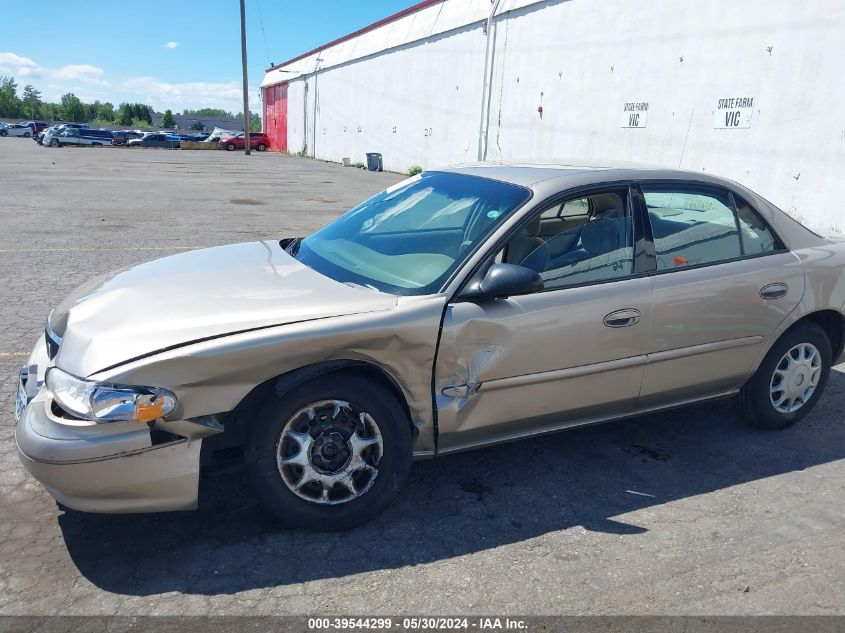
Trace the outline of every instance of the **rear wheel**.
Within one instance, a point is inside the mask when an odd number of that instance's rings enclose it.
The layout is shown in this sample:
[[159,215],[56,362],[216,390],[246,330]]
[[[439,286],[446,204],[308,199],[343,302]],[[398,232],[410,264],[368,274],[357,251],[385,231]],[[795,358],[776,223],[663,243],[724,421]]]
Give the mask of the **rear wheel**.
[[233,151],[237,148],[236,147],[234,143],[228,143],[230,144],[226,144],[225,149],[228,151]]
[[757,371],[743,388],[738,397],[739,408],[751,425],[769,430],[783,429],[800,421],[812,410],[822,393],[828,378],[832,360],[831,344],[824,330],[814,323],[802,322],[790,329],[778,340],[765,357]]
[[260,412],[252,427],[246,450],[247,473],[251,484],[265,507],[284,523],[291,526],[323,531],[347,529],[362,524],[379,514],[397,494],[411,465],[411,442],[410,423],[403,407],[390,391],[366,379],[346,374],[328,374],[280,396],[274,394]]
[[31,137],[31,133],[29,132],[25,132],[23,136],[26,138],[30,138]]
[[261,152],[266,151],[267,147],[266,144],[262,143],[258,143],[256,147],[257,150]]

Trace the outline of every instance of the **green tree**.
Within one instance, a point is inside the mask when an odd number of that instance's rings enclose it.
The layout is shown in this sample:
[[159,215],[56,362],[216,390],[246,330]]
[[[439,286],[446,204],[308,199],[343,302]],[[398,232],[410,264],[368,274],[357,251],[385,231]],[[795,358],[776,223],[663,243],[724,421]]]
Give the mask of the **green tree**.
[[58,111],[60,107],[56,104],[52,103],[42,103],[40,107],[40,118],[41,118],[47,121],[54,121],[59,120]]
[[128,105],[126,102],[119,104],[118,109],[115,115],[115,123],[119,125],[131,125],[131,116],[128,110],[129,103]]
[[183,111],[183,116],[205,117],[223,119],[235,119],[236,117],[233,113],[217,108],[199,108],[201,109],[192,110],[188,109]]
[[41,115],[41,93],[33,85],[25,85],[22,95],[22,108],[24,115],[32,119],[38,119]]
[[203,131],[205,127],[203,123],[199,121],[195,121],[191,126],[191,129],[195,131]]
[[262,131],[262,122],[260,114],[255,112],[250,111],[249,116],[249,128],[251,132],[258,132]]
[[88,109],[82,101],[72,93],[66,93],[61,98],[60,116],[65,120],[75,122],[85,122],[89,120],[89,114]]
[[104,121],[113,122],[115,118],[115,113],[113,104],[109,102],[105,102],[98,105],[96,109],[95,118],[99,119]]
[[0,76],[0,116],[13,118],[19,115],[21,108],[21,102],[17,95],[17,85],[12,76]]
[[162,117],[161,122],[161,126],[165,128],[174,128],[175,122],[171,109],[166,109]]

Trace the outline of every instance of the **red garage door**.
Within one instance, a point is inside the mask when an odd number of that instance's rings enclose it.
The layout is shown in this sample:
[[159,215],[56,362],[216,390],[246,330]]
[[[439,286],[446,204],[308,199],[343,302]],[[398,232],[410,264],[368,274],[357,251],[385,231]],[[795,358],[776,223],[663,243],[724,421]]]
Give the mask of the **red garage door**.
[[271,143],[271,150],[287,152],[287,82],[277,85],[264,88],[264,113],[265,127]]

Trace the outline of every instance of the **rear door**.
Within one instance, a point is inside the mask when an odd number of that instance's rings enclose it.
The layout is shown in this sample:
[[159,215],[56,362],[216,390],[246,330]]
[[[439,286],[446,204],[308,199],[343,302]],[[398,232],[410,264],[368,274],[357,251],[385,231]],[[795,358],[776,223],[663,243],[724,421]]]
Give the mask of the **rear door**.
[[804,270],[797,257],[786,249],[771,229],[746,202],[725,189],[682,183],[643,184],[641,203],[645,205],[652,234],[656,269],[652,275],[654,303],[648,355],[639,406],[648,407],[723,394],[739,389],[753,372],[756,363],[766,349],[769,337],[800,301],[804,291]]

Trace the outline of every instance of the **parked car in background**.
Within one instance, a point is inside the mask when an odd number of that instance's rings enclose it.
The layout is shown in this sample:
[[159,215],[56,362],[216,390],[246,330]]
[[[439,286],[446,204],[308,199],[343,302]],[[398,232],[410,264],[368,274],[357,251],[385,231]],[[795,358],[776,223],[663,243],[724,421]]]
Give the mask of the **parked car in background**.
[[126,142],[126,147],[164,148],[177,149],[182,145],[179,137],[172,134],[156,132],[147,132],[140,138],[130,140]]
[[101,129],[81,128],[61,126],[55,128],[50,128],[42,140],[42,144],[52,147],[62,147],[68,145],[93,146],[102,146],[111,144],[112,136],[110,130]]
[[[233,151],[237,149],[243,149],[245,145],[244,136],[243,132],[226,138],[220,138],[219,143],[220,147],[228,151]],[[264,132],[250,132],[250,148],[259,151],[265,151],[269,148],[270,142],[269,138]]]
[[3,124],[3,127],[0,127],[0,136],[5,137],[9,136],[24,137],[30,138],[29,137],[33,136],[33,130],[29,125],[13,124]]
[[209,135],[204,133],[198,133],[194,134],[174,134],[174,136],[177,136],[180,140],[194,142],[201,142],[206,140]]
[[[200,462],[217,448],[245,445],[246,476],[266,508],[287,524],[312,529],[347,529],[374,517],[397,495],[413,460],[733,396],[748,422],[759,429],[782,429],[800,422],[817,403],[845,342],[845,236],[815,233],[742,185],[703,173],[625,165],[502,165],[488,162],[423,173],[388,188],[307,237],[245,243],[181,253],[114,272],[84,284],[54,307],[18,382],[16,441],[22,465],[63,505],[89,512],[150,512],[191,509],[197,506]],[[737,468],[757,469],[753,459]]]
[[19,125],[24,125],[30,127],[34,135],[44,131],[49,125],[45,122],[41,121],[21,121]]
[[125,145],[128,141],[141,138],[146,133],[139,130],[116,130],[112,132],[112,144],[118,146]]

